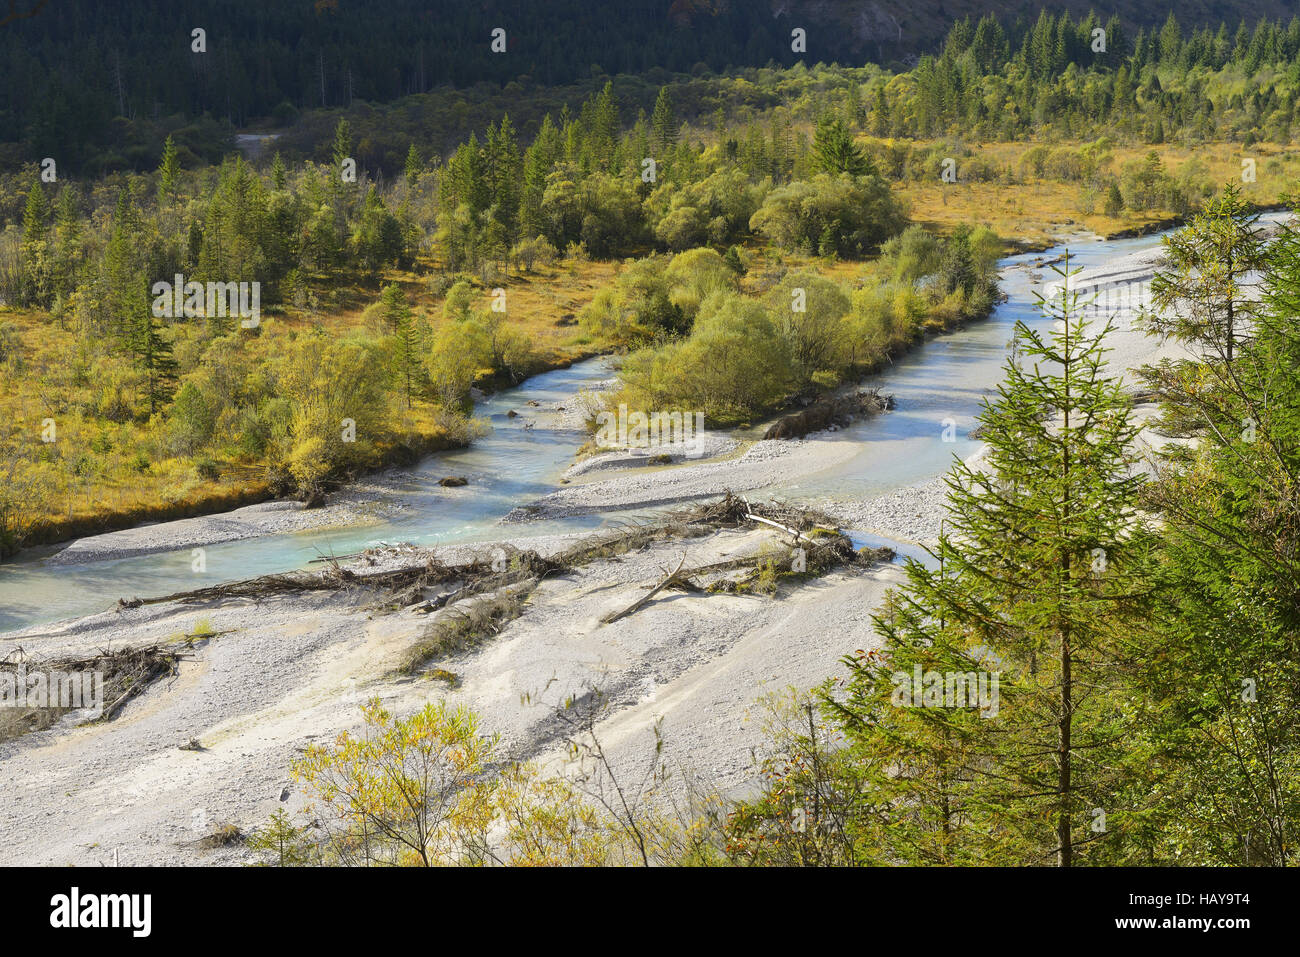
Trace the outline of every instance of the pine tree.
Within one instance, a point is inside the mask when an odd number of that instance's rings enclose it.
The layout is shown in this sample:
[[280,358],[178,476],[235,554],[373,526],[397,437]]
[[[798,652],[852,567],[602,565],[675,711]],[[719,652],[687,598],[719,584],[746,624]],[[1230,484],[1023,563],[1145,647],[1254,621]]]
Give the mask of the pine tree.
[[349,214],[356,196],[358,187],[357,182],[343,180],[343,162],[350,160],[354,162],[352,133],[346,119],[341,118],[336,126],[331,156],[334,164],[328,179],[334,219],[334,230],[341,235],[346,233]]
[[277,151],[274,156],[271,168],[271,178],[273,189],[280,191],[286,189],[287,177],[286,169],[279,152]]
[[395,283],[390,283],[385,286],[381,294],[380,305],[380,314],[389,334],[395,334],[409,317],[411,312],[404,293],[400,286]]
[[180,174],[180,169],[177,150],[170,133],[164,143],[163,153],[159,168],[159,190],[160,198],[166,197],[174,202]]
[[407,407],[411,407],[417,381],[421,374],[424,351],[421,332],[422,326],[410,309],[406,308],[401,313],[397,327],[393,335],[395,366],[395,370],[401,386]]
[[1104,208],[1105,215],[1112,217],[1116,217],[1121,213],[1124,207],[1123,197],[1118,184],[1112,181],[1108,185]]
[[[1164,862],[1205,865],[1293,865],[1300,840],[1300,391],[1295,387],[1300,351],[1294,316],[1300,313],[1300,234],[1289,224],[1266,251],[1264,297],[1252,317],[1253,337],[1243,343],[1231,366],[1218,360],[1219,350],[1168,387],[1169,399],[1200,425],[1195,450],[1168,445],[1146,505],[1163,519],[1162,552],[1163,604],[1142,684],[1160,721],[1151,730],[1159,746],[1154,764],[1165,802],[1153,824],[1159,829]],[[1230,203],[1221,212],[1227,234],[1238,232]]]
[[484,151],[484,173],[490,202],[494,209],[496,219],[501,225],[508,239],[512,242],[518,236],[518,220],[521,198],[520,181],[522,161],[515,131],[508,116],[504,115],[497,129],[490,128],[488,141]]
[[607,159],[612,153],[621,126],[618,104],[613,92],[612,81],[607,81],[594,102],[590,132],[594,149]]
[[83,256],[83,247],[81,239],[81,222],[77,204],[76,188],[67,184],[60,193],[55,214],[55,238],[57,242],[57,281],[61,291],[71,291],[76,287]]
[[153,316],[151,308],[146,304],[137,314],[131,345],[144,377],[145,395],[151,416],[172,399],[178,377],[178,366],[173,354],[171,341],[165,333],[159,320]]
[[[1107,325],[1092,334],[1074,295],[1064,289],[1044,310],[1057,324],[1048,336],[1017,323],[1016,352],[997,395],[980,416],[989,450],[986,467],[957,463],[949,476],[949,517],[934,554],[937,568],[909,561],[905,586],[875,622],[884,651],[849,657],[848,695],[830,701],[877,794],[888,798],[881,829],[872,833],[885,863],[1112,864],[1139,856],[1140,810],[1133,807],[1141,760],[1129,747],[1140,722],[1130,677],[1150,599],[1151,538],[1136,509],[1140,485],[1132,443],[1136,433],[1120,383],[1101,373]],[[952,677],[990,672],[999,674],[997,698],[974,709],[951,699]],[[924,693],[911,682],[918,672],[924,676]]]
[[1257,307],[1246,279],[1264,263],[1264,247],[1254,206],[1242,198],[1237,185],[1229,183],[1222,194],[1192,218],[1187,227],[1165,237],[1163,246],[1171,267],[1158,273],[1151,284],[1152,305],[1144,317],[1152,331],[1163,336],[1173,335],[1191,345],[1203,358],[1230,365]]
[[670,95],[666,86],[660,88],[651,117],[651,143],[658,157],[664,157],[677,140],[678,129]]
[[108,331],[121,340],[129,342],[131,334],[131,318],[148,308],[147,302],[142,305],[134,300],[134,290],[144,288],[144,280],[134,256],[137,232],[135,219],[131,212],[133,207],[128,187],[123,187],[120,191],[100,269],[104,294],[104,317],[107,321]]
[[272,814],[267,824],[248,837],[246,844],[251,850],[269,853],[272,857],[266,864],[281,867],[304,866],[312,862],[318,853],[311,843],[304,829],[295,826],[283,808],[278,808]]
[[50,245],[47,240],[49,208],[41,183],[37,180],[32,186],[28,194],[24,210],[20,247],[21,287],[24,300],[31,304],[47,305],[55,293],[50,284],[54,278],[54,266],[50,252]]
[[47,227],[48,206],[41,183],[38,181],[33,183],[27,197],[24,209],[22,240],[23,244],[34,244],[44,240]]
[[880,138],[887,135],[890,129],[889,113],[884,84],[878,84],[875,89],[871,114],[871,134]]
[[345,118],[341,118],[336,126],[332,150],[332,159],[334,163],[336,174],[345,159],[353,158],[353,140],[350,126]]
[[841,118],[826,116],[817,125],[813,147],[813,159],[816,169],[833,174],[846,173],[854,176],[867,175],[875,172],[874,166],[853,141],[853,137]]
[[417,184],[422,168],[422,163],[419,151],[413,140],[408,147],[404,168],[404,174],[408,184],[412,186]]

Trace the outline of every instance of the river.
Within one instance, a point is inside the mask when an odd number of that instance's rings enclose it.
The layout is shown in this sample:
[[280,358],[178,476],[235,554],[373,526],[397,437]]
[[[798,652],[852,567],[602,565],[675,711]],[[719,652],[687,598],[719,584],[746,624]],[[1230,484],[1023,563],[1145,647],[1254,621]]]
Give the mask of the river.
[[[480,402],[475,414],[488,420],[492,430],[470,448],[434,454],[406,472],[403,514],[377,525],[260,537],[206,547],[207,584],[299,568],[322,554],[346,554],[381,542],[431,544],[593,529],[621,516],[607,514],[502,527],[496,522],[513,507],[552,491],[586,438],[585,434],[526,428],[526,417],[511,418],[507,413],[532,401],[549,407],[612,375],[608,359],[593,359],[538,376]],[[788,500],[864,499],[931,479],[948,469],[956,455],[965,459],[981,444],[968,436],[982,401],[999,382],[1016,320],[1044,330],[1050,321],[1041,316],[1033,294],[1035,286],[1055,279],[1050,270],[1035,267],[1065,251],[1059,248],[1009,257],[1000,263],[1002,287],[1007,296],[988,319],[923,344],[866,383],[896,397],[896,410],[836,432],[834,440],[860,444],[851,460],[794,484],[768,490]],[[35,551],[0,567],[0,631],[108,610],[119,597],[158,595],[197,587],[189,548],[180,551],[74,565],[53,565],[42,560],[51,550]],[[1112,257],[1158,246],[1158,234],[1134,239],[1077,242],[1070,247],[1071,267],[1096,267]],[[430,492],[440,476],[463,475],[471,481],[467,493],[453,498]],[[948,422],[955,426],[955,442],[935,441]]]

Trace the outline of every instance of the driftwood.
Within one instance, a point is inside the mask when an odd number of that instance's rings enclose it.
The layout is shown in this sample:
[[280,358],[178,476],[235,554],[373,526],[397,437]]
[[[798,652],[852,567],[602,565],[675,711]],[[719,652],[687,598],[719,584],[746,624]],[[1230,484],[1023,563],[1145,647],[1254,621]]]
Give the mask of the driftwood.
[[789,534],[798,542],[803,538],[802,534],[796,529],[789,528],[770,519],[748,513],[745,518],[758,522],[766,524]]
[[846,426],[856,418],[877,415],[894,407],[893,395],[882,395],[874,389],[845,395],[820,397],[801,411],[784,416],[768,428],[763,435],[763,439],[785,439],[801,437],[809,433],[823,430],[832,426]]
[[339,556],[322,556],[310,559],[308,564],[316,564],[323,563],[336,564],[340,562],[354,560],[362,557],[366,553],[362,552],[357,552]]
[[[351,589],[378,591],[382,597],[371,607],[388,610],[407,609],[427,615],[470,598],[519,585],[534,586],[548,575],[564,572],[662,541],[705,535],[710,530],[767,525],[792,536],[796,542],[807,546],[813,571],[861,561],[848,539],[838,533],[830,517],[814,510],[777,502],[753,503],[728,491],[722,498],[665,513],[655,524],[624,523],[605,533],[590,536],[547,558],[532,550],[511,550],[508,567],[480,558],[454,565],[443,563],[427,552],[415,551],[413,563],[380,571],[357,572],[341,566],[342,561],[359,560],[373,563],[380,554],[392,561],[391,547],[341,556],[319,556],[310,563],[327,567],[264,576],[155,597],[119,599],[118,606],[123,609],[168,602],[190,603],[235,598],[260,599],[281,594]],[[707,591],[694,579],[705,572],[754,565],[754,557],[720,562],[683,571],[683,563],[639,602],[607,620],[612,621],[634,612],[666,587],[696,592]],[[426,598],[426,589],[437,586],[455,585],[432,598]],[[808,537],[815,528],[828,533],[823,537]]]
[[[23,664],[29,672],[101,673],[103,699],[109,702],[101,710],[98,720],[110,721],[125,704],[148,688],[154,681],[172,674],[183,655],[157,645],[111,650],[86,658],[59,658],[36,661],[19,649],[0,660],[0,671],[13,671]],[[55,702],[46,707],[23,709],[0,709],[5,714],[0,714],[0,741],[8,740],[25,733],[50,727],[71,710]]]
[[607,616],[602,620],[606,624],[610,624],[634,612],[649,602],[654,596],[674,582],[680,573],[685,561],[684,553],[676,569],[646,594],[626,608],[615,614]]

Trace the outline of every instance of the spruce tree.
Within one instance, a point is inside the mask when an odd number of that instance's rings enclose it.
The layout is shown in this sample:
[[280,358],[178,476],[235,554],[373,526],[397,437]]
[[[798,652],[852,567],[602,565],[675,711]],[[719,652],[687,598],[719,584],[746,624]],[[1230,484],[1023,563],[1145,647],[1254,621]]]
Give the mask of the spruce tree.
[[651,142],[658,156],[663,156],[676,142],[679,133],[670,95],[666,87],[661,87],[657,97],[651,118]]
[[[1226,325],[1189,320],[1188,331],[1203,348],[1203,360],[1185,363],[1181,374],[1164,382],[1165,403],[1196,428],[1196,444],[1167,446],[1145,504],[1162,518],[1162,607],[1142,685],[1159,720],[1152,728],[1156,787],[1164,800],[1152,822],[1160,837],[1158,852],[1164,863],[1228,865],[1293,863],[1300,840],[1300,392],[1297,388],[1300,348],[1294,317],[1300,313],[1300,234],[1289,224],[1264,253],[1264,297],[1251,310],[1252,334],[1229,365],[1225,360]],[[1224,244],[1208,246],[1208,255],[1231,255],[1247,234],[1231,200],[1218,209],[1219,222],[1203,222]],[[1201,267],[1226,279],[1230,265],[1204,258]],[[1182,265],[1176,259],[1165,281],[1176,286]],[[1174,307],[1188,311],[1200,305],[1186,302]]]
[[404,168],[404,174],[408,184],[414,186],[418,181],[422,167],[422,163],[418,149],[413,140],[408,147]]
[[180,169],[177,150],[170,133],[164,143],[163,153],[159,168],[159,192],[160,198],[175,201]]
[[353,158],[353,140],[349,124],[346,119],[341,118],[336,126],[333,143],[332,156],[336,172],[345,159]]
[[1152,283],[1152,307],[1144,317],[1154,333],[1179,338],[1193,347],[1203,358],[1230,365],[1255,309],[1255,299],[1246,280],[1264,262],[1264,248],[1254,205],[1243,199],[1237,186],[1229,183],[1222,194],[1192,218],[1187,227],[1164,237],[1164,248],[1170,267],[1157,273]]
[[[1139,773],[1128,745],[1140,722],[1130,678],[1148,604],[1151,538],[1136,508],[1140,484],[1132,442],[1137,432],[1119,382],[1103,376],[1103,342],[1111,323],[1091,332],[1074,295],[1063,287],[1060,297],[1044,307],[1057,326],[1045,335],[1017,323],[1014,354],[996,398],[980,415],[989,452],[985,465],[956,464],[949,475],[949,515],[934,553],[935,567],[909,561],[906,583],[875,622],[884,649],[850,657],[847,693],[831,695],[828,702],[867,769],[884,825],[871,833],[884,862],[1034,864],[1116,863],[1138,856],[1132,779]],[[998,693],[994,707],[964,707],[944,695],[954,676],[997,673]],[[919,671],[926,683],[900,703],[899,690]],[[935,675],[940,697],[931,700]]]
[[[1221,195],[1193,218],[1185,228],[1164,238],[1166,267],[1156,272],[1151,285],[1151,307],[1142,313],[1142,321],[1152,333],[1181,340],[1194,359],[1167,359],[1139,371],[1142,378],[1162,400],[1161,432],[1180,436],[1201,435],[1210,428],[1222,396],[1236,388],[1234,366],[1239,349],[1249,341],[1258,311],[1258,300],[1248,279],[1266,262],[1265,246],[1254,207],[1243,199],[1235,186],[1230,184]],[[1170,454],[1185,455],[1186,449],[1172,448]]]
[[171,401],[178,377],[178,369],[170,339],[164,331],[161,322],[153,316],[151,309],[146,305],[138,312],[131,344],[144,379],[144,398],[148,402],[150,415],[154,414]]
[[33,304],[47,304],[53,292],[50,286],[52,267],[49,245],[47,241],[49,208],[41,183],[37,181],[31,186],[24,209],[22,232],[20,244],[21,288],[24,301]]
[[280,191],[286,189],[287,176],[285,166],[278,150],[273,159],[271,170],[271,178],[273,189]]
[[48,206],[42,186],[38,181],[33,183],[27,197],[24,209],[22,239],[22,244],[33,244],[44,240],[47,226]]
[[833,174],[847,173],[854,176],[868,175],[875,172],[874,167],[853,141],[852,135],[841,118],[826,116],[818,123],[813,144],[813,160],[817,170]]

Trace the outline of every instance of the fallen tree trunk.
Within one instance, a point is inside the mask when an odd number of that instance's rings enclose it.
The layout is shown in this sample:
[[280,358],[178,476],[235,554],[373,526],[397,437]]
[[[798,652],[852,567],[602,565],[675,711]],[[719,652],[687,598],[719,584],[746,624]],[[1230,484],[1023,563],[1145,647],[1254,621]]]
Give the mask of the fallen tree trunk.
[[685,558],[685,552],[676,569],[644,596],[618,613],[605,617],[602,622],[609,624],[629,615],[645,605],[657,594],[672,583],[678,576],[684,564]]
[[855,418],[876,415],[895,407],[892,395],[881,395],[876,389],[835,397],[821,397],[802,411],[784,416],[767,429],[763,439],[780,439],[799,438],[809,433],[823,430],[833,426],[844,426],[850,424]]

